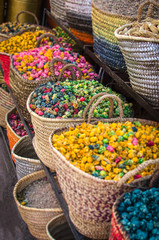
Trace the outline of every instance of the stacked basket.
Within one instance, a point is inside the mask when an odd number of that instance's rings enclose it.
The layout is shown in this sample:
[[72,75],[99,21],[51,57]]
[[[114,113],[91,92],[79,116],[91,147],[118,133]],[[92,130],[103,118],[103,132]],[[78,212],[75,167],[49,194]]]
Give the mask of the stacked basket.
[[[92,21],[94,40],[94,50],[96,54],[102,61],[113,69],[119,70],[126,69],[126,67],[123,56],[120,50],[115,36],[114,35],[114,31],[119,27],[123,25],[131,22],[136,19],[136,14],[138,7],[144,0],[136,1],[138,0],[132,1],[121,1],[115,2],[108,0],[105,1],[101,0],[93,0],[92,5]],[[151,9],[148,11],[151,12]]]
[[80,0],[81,1],[76,0],[72,1],[70,0],[66,0],[66,12],[67,22],[73,34],[82,41],[87,44],[93,44],[92,28],[91,9],[91,0],[84,1]]
[[[143,32],[146,35],[143,35],[136,31],[136,35],[125,35],[123,31],[126,29],[130,29],[131,30],[135,23],[124,25],[119,28],[115,31],[115,35],[118,40],[119,46],[123,54],[126,64],[132,87],[135,91],[146,99],[152,106],[159,107],[159,38],[159,31],[156,31],[156,35],[153,36],[154,32],[150,32],[149,28]],[[152,2],[147,1],[141,5],[138,11],[138,22],[135,24],[142,24],[141,19],[141,16],[144,6],[151,3],[159,9],[159,4]],[[143,23],[144,24],[151,25],[156,29],[156,25],[159,24],[159,20],[155,19],[151,21],[147,18]],[[153,25],[153,21],[157,24]]]
[[63,0],[57,0],[59,1],[54,0],[50,0],[50,4],[51,10],[52,15],[58,19],[58,20],[62,21],[62,23],[66,25],[66,15],[65,2],[67,1]]

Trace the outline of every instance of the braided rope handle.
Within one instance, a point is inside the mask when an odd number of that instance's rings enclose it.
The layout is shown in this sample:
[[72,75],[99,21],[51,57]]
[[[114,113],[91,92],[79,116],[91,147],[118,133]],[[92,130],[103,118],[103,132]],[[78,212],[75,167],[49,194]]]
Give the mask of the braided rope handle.
[[20,15],[24,13],[26,13],[34,17],[34,21],[35,20],[37,25],[39,25],[39,22],[35,14],[29,11],[27,11],[23,10],[25,11],[21,11],[17,14],[16,18],[16,22],[19,23],[20,23],[19,18]]
[[159,4],[154,1],[150,0],[151,1],[146,1],[141,4],[138,9],[137,16],[137,21],[140,22],[141,22],[141,20],[143,8],[145,5],[150,5],[148,10],[146,18],[151,16],[151,15],[153,11],[153,6],[155,6],[159,8]]
[[[108,99],[110,101],[110,105],[109,118],[111,118],[113,113],[114,107],[113,99],[116,99],[118,103],[119,111],[120,118],[118,119],[123,118],[124,114],[123,116],[123,111],[121,103],[121,99],[115,95],[111,94],[108,94],[104,92],[100,93],[99,93],[92,97],[92,99],[91,99],[83,113],[83,117],[84,121],[86,119],[86,115],[89,109],[90,109],[88,117],[88,119],[87,123],[90,123],[93,115],[93,113],[98,104],[105,99]],[[99,97],[100,97],[94,105],[90,108],[90,107],[94,100],[98,98]]]
[[117,183],[117,187],[121,187],[127,180],[135,175],[139,172],[141,171],[150,165],[154,165],[152,164],[158,165],[159,163],[159,158],[154,160],[151,159],[142,163],[136,168],[130,171],[123,176]]
[[55,42],[60,45],[58,41],[58,39],[54,34],[50,33],[45,33],[41,35],[38,39],[36,47],[38,48],[40,45],[42,39],[48,37],[52,37]]
[[[58,58],[53,58],[51,62],[50,63],[51,76],[54,82],[55,81],[63,81],[62,76],[65,70],[68,69],[70,70],[71,74],[71,75],[74,81],[76,79],[76,75],[74,70],[73,67],[74,67],[78,70],[79,74],[79,79],[81,79],[82,75],[81,69],[78,66],[71,63],[72,64],[68,64],[65,60]],[[55,62],[62,62],[60,63],[64,64],[64,66],[61,70],[60,75],[59,74],[58,79],[54,72],[54,66]]]

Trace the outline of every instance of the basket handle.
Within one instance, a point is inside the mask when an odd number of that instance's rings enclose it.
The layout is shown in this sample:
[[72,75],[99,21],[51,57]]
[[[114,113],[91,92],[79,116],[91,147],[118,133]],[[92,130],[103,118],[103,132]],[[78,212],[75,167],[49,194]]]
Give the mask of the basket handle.
[[[111,118],[113,113],[114,107],[113,99],[116,99],[118,103],[119,109],[120,118],[123,118],[123,111],[121,103],[121,99],[115,95],[111,94],[108,94],[104,92],[100,93],[99,93],[92,97],[90,101],[85,109],[83,113],[83,117],[84,121],[86,119],[86,115],[89,110],[90,109],[89,116],[88,114],[88,119],[87,123],[90,123],[91,121],[91,119],[93,115],[93,113],[98,104],[105,99],[108,99],[110,101],[110,105],[109,118]],[[90,108],[91,105],[94,101],[94,100],[98,98],[99,97],[100,97],[94,105]]]
[[[78,70],[79,74],[79,79],[83,78],[82,77],[82,73],[81,70],[78,66],[71,63],[68,64],[65,60],[58,58],[53,58],[51,62],[50,63],[51,76],[54,81],[57,78],[57,81],[62,81],[62,75],[66,69],[69,69],[71,73],[73,80],[77,79],[76,78],[75,72],[73,68],[74,67]],[[60,75],[59,74],[58,79],[56,75],[55,77],[54,69],[54,66],[55,62],[62,62],[60,63],[64,64],[64,66],[61,70]]]
[[16,18],[16,22],[19,23],[20,23],[19,18],[20,15],[24,13],[26,13],[34,17],[34,19],[37,25],[39,25],[39,22],[35,14],[29,11],[27,11],[23,10],[25,11],[21,11],[17,14]]
[[151,15],[153,11],[153,6],[155,6],[159,8],[159,4],[154,1],[150,0],[151,1],[146,1],[141,4],[138,9],[137,16],[137,21],[140,22],[141,22],[141,20],[143,8],[145,5],[150,5],[148,10],[146,18],[151,16]]
[[130,171],[123,176],[117,183],[117,187],[121,187],[129,178],[134,176],[135,175],[139,172],[141,171],[150,165],[157,164],[155,165],[159,164],[159,157],[158,159],[152,160],[153,159],[144,162],[142,163],[136,168]]
[[58,41],[58,38],[53,34],[49,33],[45,33],[41,35],[38,39],[36,47],[37,49],[39,47],[42,39],[46,37],[52,37],[55,42],[60,45]]

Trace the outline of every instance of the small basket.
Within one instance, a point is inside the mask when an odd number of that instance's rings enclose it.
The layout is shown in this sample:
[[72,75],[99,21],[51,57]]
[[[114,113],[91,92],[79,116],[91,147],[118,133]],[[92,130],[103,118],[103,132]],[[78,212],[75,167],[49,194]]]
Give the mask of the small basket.
[[64,215],[65,214],[62,214],[54,218],[49,221],[46,227],[46,231],[47,233],[48,239],[53,240],[75,240],[75,239],[71,231],[67,221]]
[[13,108],[9,111],[7,112],[5,116],[5,120],[7,128],[7,135],[8,139],[11,152],[11,155],[14,162],[15,162],[15,161],[14,157],[12,153],[12,149],[14,146],[19,140],[20,139],[22,138],[16,134],[16,133],[11,127],[8,120],[10,115],[16,112],[16,108],[15,107]]
[[14,188],[13,195],[18,209],[22,218],[28,226],[29,230],[32,235],[38,239],[46,240],[48,239],[46,231],[46,225],[52,218],[57,216],[62,213],[62,209],[60,208],[46,208],[42,209],[38,208],[34,208],[21,205],[17,198],[17,194],[21,192],[26,187],[31,183],[37,180],[39,180],[45,177],[46,176],[44,171],[39,171],[28,175],[24,177],[18,181]]
[[5,129],[6,127],[5,117],[7,113],[7,112],[11,110],[13,108],[14,104],[12,97],[11,98],[10,93],[6,92],[3,88],[0,87],[0,126],[4,127]]
[[[122,223],[120,221],[120,217],[117,209],[122,200],[123,200],[124,194],[121,197],[116,200],[112,208],[111,226],[110,237],[109,235],[109,240],[131,240],[129,235],[123,227]],[[154,180],[157,178],[158,181],[159,179],[159,173],[157,169],[152,175],[152,177],[147,181],[146,188],[145,190],[149,188],[156,187],[158,187],[158,183],[157,185]],[[140,186],[139,187],[140,189]]]
[[[126,184],[126,181],[131,177],[135,175],[147,166],[151,164],[159,164],[159,159],[154,160],[150,160],[143,163],[135,169],[129,172],[122,177],[120,181],[108,180],[103,180],[92,176],[88,174],[77,168],[68,161],[66,159],[62,154],[53,147],[51,141],[53,134],[57,134],[63,132],[61,131],[66,130],[69,128],[64,128],[62,129],[54,130],[50,136],[49,140],[50,146],[52,150],[52,164],[55,165],[55,168],[60,186],[63,193],[66,201],[68,205],[70,217],[72,222],[80,233],[90,238],[97,239],[107,239],[109,235],[110,226],[111,214],[112,207],[116,199],[122,194],[135,188],[146,181],[149,176],[138,179],[130,183]],[[88,118],[88,123],[90,123],[91,117],[94,110],[97,105],[105,98],[109,99],[112,107],[112,99],[115,98],[118,102],[120,113],[120,118],[112,119],[113,118],[102,120],[102,122],[114,122],[139,121],[143,124],[150,124],[158,127],[158,123],[142,119],[128,118],[122,118],[123,116],[122,108],[120,99],[116,96],[106,94],[97,100],[90,110]],[[75,126],[78,124],[74,124],[74,128]]]
[[[39,22],[35,14],[31,12],[27,11],[21,11],[17,14],[16,19],[16,23],[20,23],[19,18],[20,15],[24,13],[28,14],[34,17],[34,19],[37,25],[39,25]],[[6,40],[12,36],[16,35],[18,33],[8,34],[0,33],[0,41],[2,41]],[[21,32],[20,30],[19,34]],[[33,24],[32,25],[33,27]]]
[[29,138],[29,136],[25,136],[21,138],[20,139],[14,146],[12,150],[12,154],[15,160],[17,177],[19,181],[22,177],[23,177],[29,174],[43,169],[43,168],[36,154],[31,142]]
[[[159,82],[159,39],[130,36],[125,36],[118,33],[126,27],[132,27],[132,22],[119,28],[115,30],[115,35],[118,41],[119,46],[123,54],[126,64],[128,73],[130,78],[130,82],[133,89],[152,105],[152,106],[159,107],[159,90],[158,86]],[[143,7],[148,4],[152,4],[157,7],[159,7],[159,4],[152,1],[146,1],[139,7],[138,12],[138,22],[142,21],[141,20],[141,16]]]

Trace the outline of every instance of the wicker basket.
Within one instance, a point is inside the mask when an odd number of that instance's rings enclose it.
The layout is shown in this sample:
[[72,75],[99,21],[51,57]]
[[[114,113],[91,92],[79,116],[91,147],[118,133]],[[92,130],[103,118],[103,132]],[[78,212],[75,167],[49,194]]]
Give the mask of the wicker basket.
[[54,218],[49,221],[46,227],[46,231],[48,236],[48,239],[55,240],[75,240],[75,239],[72,233],[65,217],[64,214],[62,214]]
[[45,171],[39,171],[28,175],[24,177],[18,181],[14,188],[13,194],[16,204],[21,215],[21,216],[28,226],[29,230],[33,236],[37,238],[38,239],[42,239],[42,240],[46,239],[47,240],[48,238],[46,232],[46,225],[52,218],[57,216],[62,213],[62,212],[61,208],[46,208],[42,209],[29,207],[21,205],[17,198],[17,194],[21,192],[26,187],[31,183],[37,180],[39,180],[45,177],[46,176],[44,172]]
[[[31,12],[27,11],[21,11],[17,14],[16,19],[16,23],[20,23],[19,18],[21,14],[26,13],[24,14],[28,14],[32,16],[33,16],[34,19],[37,25],[39,25],[39,22],[35,14]],[[9,34],[0,33],[0,41],[3,41],[11,37],[12,36],[17,35],[15,33],[11,34],[13,35]]]
[[20,139],[22,138],[16,134],[16,133],[11,127],[8,120],[9,120],[9,116],[14,113],[16,112],[16,108],[15,107],[13,108],[9,111],[7,113],[5,116],[5,120],[7,128],[7,135],[8,139],[11,152],[11,156],[14,162],[15,162],[15,161],[14,157],[12,153],[12,149],[14,146],[19,140]]
[[[79,0],[70,1],[72,0],[66,0],[66,14],[67,22],[73,34],[82,41],[88,44],[89,44],[89,39],[85,38],[88,36],[90,38],[91,36],[93,40],[92,32],[92,28],[91,9],[91,0],[81,1],[83,0],[77,1]],[[80,33],[83,35],[85,34],[87,36],[80,37]],[[74,34],[72,30],[72,28],[74,30]],[[78,33],[79,31],[79,34],[76,33]],[[92,43],[91,41],[90,43]]]
[[51,14],[56,18],[61,21],[63,21],[61,22],[65,25],[67,25],[66,16],[65,0],[57,0],[59,1],[54,0],[50,0]]
[[[126,231],[123,227],[122,223],[120,222],[120,218],[119,214],[117,210],[119,205],[123,199],[124,195],[124,193],[121,197],[116,200],[112,208],[111,226],[110,237],[109,235],[109,240],[130,240],[129,234]],[[150,186],[150,188],[154,187],[158,187],[158,184],[155,183],[158,183],[153,180],[159,180],[159,174],[158,170],[153,173],[151,178],[147,179],[147,183],[145,187],[146,187],[145,190],[149,188]],[[150,183],[153,182],[152,184]],[[140,189],[140,186],[139,187]]]
[[[152,105],[152,106],[159,107],[159,86],[158,88],[159,80],[159,39],[148,38],[131,36],[125,36],[118,33],[126,27],[131,27],[133,24],[128,24],[119,28],[115,31],[115,35],[118,40],[119,46],[123,54],[126,64],[128,73],[130,78],[130,82],[133,89]],[[141,5],[138,11],[138,22],[142,21],[141,20],[141,14],[143,7],[147,4],[153,3],[151,2],[147,1]],[[159,4],[154,2],[154,5],[159,7]]]
[[70,29],[73,34],[74,35],[81,41],[85,43],[85,44],[92,45],[93,45],[93,41],[94,43],[93,39],[93,35],[88,33],[83,32],[72,28],[70,28]]
[[[114,201],[123,193],[129,191],[137,186],[140,182],[145,181],[145,178],[141,178],[134,181],[132,183],[126,184],[126,181],[132,176],[136,174],[146,166],[144,165],[153,164],[159,164],[159,159],[155,160],[150,160],[140,165],[140,166],[124,175],[124,176],[120,181],[108,180],[102,180],[94,177],[84,172],[77,168],[67,161],[65,157],[58,151],[52,146],[51,137],[52,139],[53,134],[57,134],[64,130],[64,128],[62,129],[54,130],[49,139],[50,144],[52,151],[52,163],[55,168],[57,175],[58,180],[66,201],[68,205],[70,217],[72,222],[80,233],[90,238],[97,239],[107,239],[109,234],[111,215],[111,211]],[[137,120],[144,124],[150,124],[156,126],[158,125],[158,123],[142,119],[128,118],[122,118],[122,111],[121,102],[118,98],[118,103],[120,111],[120,118],[115,119],[109,118],[111,119],[102,120],[102,122],[120,122],[133,121]],[[94,110],[97,105],[105,98],[111,99],[115,97],[112,95],[104,95],[93,105],[89,113],[88,119],[88,123],[90,123],[91,117]]]
[[0,87],[0,126],[4,127],[5,129],[6,127],[5,117],[7,113],[7,112],[13,108],[14,104],[14,103],[11,96],[10,97],[10,93],[6,92],[5,90]]
[[16,166],[16,171],[18,180],[19,180],[23,177],[29,174],[43,169],[43,168],[36,154],[31,142],[29,138],[29,136],[24,136],[15,144],[12,150],[12,154],[15,160]]

